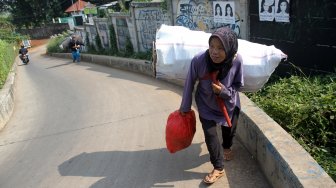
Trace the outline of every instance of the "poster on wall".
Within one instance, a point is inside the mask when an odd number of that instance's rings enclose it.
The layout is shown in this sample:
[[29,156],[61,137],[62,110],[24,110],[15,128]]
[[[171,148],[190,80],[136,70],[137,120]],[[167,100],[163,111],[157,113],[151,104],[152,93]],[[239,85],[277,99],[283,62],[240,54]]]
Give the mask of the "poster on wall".
[[224,1],[226,2],[220,1],[215,1],[213,2],[214,22],[217,23],[222,23],[231,24],[235,24],[235,17],[234,15],[235,11],[234,2],[232,1]]
[[289,22],[289,8],[290,0],[275,0],[275,21],[278,22]]
[[275,0],[259,0],[259,20],[262,21],[273,21],[275,17]]

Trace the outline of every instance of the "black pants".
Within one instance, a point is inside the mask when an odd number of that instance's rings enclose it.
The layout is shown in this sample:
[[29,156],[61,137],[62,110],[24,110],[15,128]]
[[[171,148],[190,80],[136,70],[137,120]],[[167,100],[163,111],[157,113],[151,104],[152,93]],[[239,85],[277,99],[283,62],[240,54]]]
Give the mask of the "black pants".
[[205,137],[205,141],[209,152],[210,158],[210,160],[215,169],[219,169],[220,170],[224,168],[224,164],[223,149],[229,149],[232,145],[232,141],[235,134],[236,129],[238,121],[240,109],[236,107],[233,113],[233,116],[231,120],[232,126],[233,127],[229,127],[221,126],[222,138],[221,136],[222,140],[221,142],[220,140],[217,133],[217,126],[215,121],[211,120],[207,120],[201,117],[202,116],[199,117],[201,122]]

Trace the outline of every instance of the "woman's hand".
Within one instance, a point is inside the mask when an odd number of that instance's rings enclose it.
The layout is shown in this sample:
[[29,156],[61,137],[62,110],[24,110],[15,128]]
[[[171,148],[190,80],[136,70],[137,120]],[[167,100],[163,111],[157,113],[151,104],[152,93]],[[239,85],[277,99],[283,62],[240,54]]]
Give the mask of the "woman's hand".
[[219,81],[218,84],[214,83],[212,83],[212,87],[213,91],[216,95],[219,95],[222,89],[222,87],[224,87]]
[[179,112],[182,116],[185,116],[187,112],[182,112],[180,109]]

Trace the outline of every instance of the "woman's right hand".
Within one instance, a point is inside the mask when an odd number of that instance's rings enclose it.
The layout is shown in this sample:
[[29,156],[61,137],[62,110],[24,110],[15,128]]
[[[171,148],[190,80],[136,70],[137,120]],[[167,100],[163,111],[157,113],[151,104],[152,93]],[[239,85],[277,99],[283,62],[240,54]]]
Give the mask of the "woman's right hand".
[[182,112],[180,109],[179,111],[182,116],[185,116],[186,114],[186,112]]

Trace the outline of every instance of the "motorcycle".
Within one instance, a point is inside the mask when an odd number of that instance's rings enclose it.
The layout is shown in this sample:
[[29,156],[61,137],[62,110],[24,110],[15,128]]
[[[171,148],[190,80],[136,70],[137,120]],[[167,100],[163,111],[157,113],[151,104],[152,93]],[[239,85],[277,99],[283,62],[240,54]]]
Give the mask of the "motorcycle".
[[29,63],[29,59],[28,54],[22,54],[22,60],[23,64],[28,64]]

